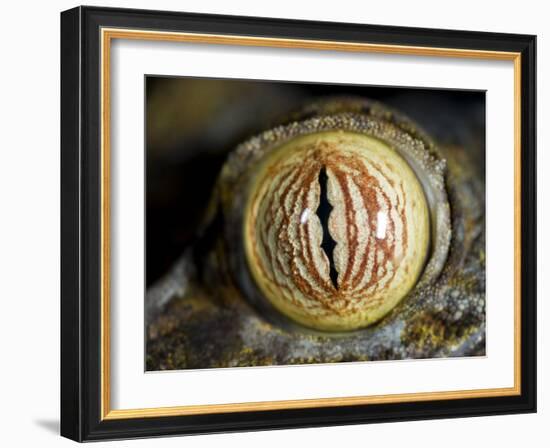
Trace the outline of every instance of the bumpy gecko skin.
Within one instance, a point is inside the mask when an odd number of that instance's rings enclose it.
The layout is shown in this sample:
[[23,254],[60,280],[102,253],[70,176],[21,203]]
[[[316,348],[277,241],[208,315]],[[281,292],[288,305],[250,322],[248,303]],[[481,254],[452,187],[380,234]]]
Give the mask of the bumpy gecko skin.
[[164,278],[147,292],[148,315],[147,370],[292,364],[483,355],[485,350],[485,269],[484,184],[467,151],[460,147],[438,146],[411,121],[379,104],[363,100],[345,99],[315,103],[292,115],[286,122],[241,144],[229,156],[221,172],[203,227],[197,236],[195,245]]

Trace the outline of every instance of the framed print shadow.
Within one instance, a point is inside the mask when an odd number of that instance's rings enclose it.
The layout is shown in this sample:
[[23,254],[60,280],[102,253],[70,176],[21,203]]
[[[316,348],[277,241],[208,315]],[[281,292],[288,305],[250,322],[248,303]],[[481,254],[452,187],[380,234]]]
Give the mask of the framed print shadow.
[[536,95],[536,36],[87,7],[79,7],[61,13],[61,435],[79,441],[536,412]]

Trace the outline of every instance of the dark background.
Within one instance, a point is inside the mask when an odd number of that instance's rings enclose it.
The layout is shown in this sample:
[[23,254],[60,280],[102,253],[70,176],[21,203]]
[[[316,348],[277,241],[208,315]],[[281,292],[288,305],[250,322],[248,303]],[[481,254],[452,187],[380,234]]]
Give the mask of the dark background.
[[[356,96],[380,101],[407,115],[428,132],[441,144],[459,144],[467,149],[483,147],[485,136],[485,92],[455,90],[381,87],[283,82],[182,78],[147,76],[146,81],[146,282],[148,287],[161,277],[191,242],[208,202],[218,173],[228,153],[240,142],[255,134],[270,128],[292,111],[315,99],[334,96]],[[480,175],[484,175],[485,169],[483,156],[479,165]]]

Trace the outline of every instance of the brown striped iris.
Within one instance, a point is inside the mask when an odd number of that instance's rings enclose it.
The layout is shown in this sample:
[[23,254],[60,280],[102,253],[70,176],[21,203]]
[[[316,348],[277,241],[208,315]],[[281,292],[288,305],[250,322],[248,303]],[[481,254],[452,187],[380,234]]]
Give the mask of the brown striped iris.
[[426,262],[430,241],[430,214],[423,188],[407,161],[385,142],[365,134],[346,131],[325,131],[293,138],[269,153],[256,172],[247,200],[244,224],[244,237],[246,257],[252,277],[267,300],[283,314],[304,325],[318,330],[343,331],[364,327],[378,320],[393,308],[415,286]]

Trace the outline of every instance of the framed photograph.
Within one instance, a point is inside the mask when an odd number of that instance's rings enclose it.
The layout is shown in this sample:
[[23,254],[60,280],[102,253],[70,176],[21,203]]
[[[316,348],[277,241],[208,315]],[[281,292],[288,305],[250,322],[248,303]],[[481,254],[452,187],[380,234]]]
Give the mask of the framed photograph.
[[61,13],[61,315],[61,434],[76,441],[536,412],[536,321],[535,36],[88,7],[78,7]]

